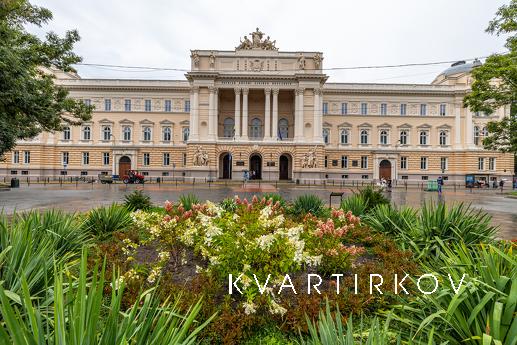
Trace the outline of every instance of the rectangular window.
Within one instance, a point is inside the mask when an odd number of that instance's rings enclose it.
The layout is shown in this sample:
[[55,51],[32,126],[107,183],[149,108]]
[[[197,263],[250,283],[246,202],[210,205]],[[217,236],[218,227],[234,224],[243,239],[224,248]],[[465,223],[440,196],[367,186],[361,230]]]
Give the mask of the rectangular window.
[[400,115],[406,115],[407,113],[407,104],[400,104]]
[[87,176],[88,175],[88,171],[82,171],[80,172],[81,176]]
[[484,170],[484,159],[483,157],[479,157],[478,160],[478,170]]
[[361,169],[367,169],[368,167],[368,156],[361,156]]
[[328,166],[328,156],[324,156],[324,167],[327,168]]
[[341,159],[341,168],[347,169],[348,167],[348,156],[342,156]]
[[428,176],[421,176],[421,180],[427,181],[429,178]]
[[19,164],[20,162],[20,152],[18,151],[13,151],[13,155],[12,158],[13,164]]
[[423,116],[427,115],[427,105],[425,104],[421,104],[420,107],[420,115]]
[[426,157],[421,157],[420,162],[420,169],[423,170],[427,170],[428,166],[428,158]]
[[367,115],[368,111],[368,107],[367,103],[361,103],[361,115]]
[[86,106],[91,106],[91,99],[84,99],[83,101]]
[[381,103],[380,110],[380,114],[383,115],[387,115],[387,104],[385,103]]
[[182,158],[182,165],[185,166],[186,166],[187,162],[187,154],[185,153],[183,153]]
[[125,99],[124,106],[126,112],[130,112],[131,110],[131,99]]
[[105,99],[104,101],[104,105],[105,111],[111,111],[111,99]]
[[24,164],[30,164],[30,151],[24,151]]
[[439,112],[440,116],[445,116],[446,114],[446,104],[440,104],[440,110]]
[[369,177],[369,175],[362,175],[361,178],[364,179],[368,179]]
[[190,100],[186,100],[184,104],[184,111],[186,112],[190,112]]
[[143,165],[145,166],[149,166],[150,164],[150,153],[144,153],[143,156]]
[[342,103],[341,106],[341,114],[343,115],[347,115],[348,113],[348,103]]
[[18,173],[18,171],[16,170],[11,170],[10,173],[12,175],[17,175]]
[[171,112],[172,110],[171,100],[165,100],[164,103],[164,111],[167,112]]
[[82,155],[82,164],[85,165],[89,165],[90,159],[89,161],[90,155],[89,157],[89,152],[83,152]]
[[329,114],[328,113],[328,104],[327,102],[323,102],[322,108],[323,106],[322,111],[323,115]]
[[150,112],[151,110],[151,100],[145,100],[144,105],[144,109],[146,112]]
[[407,170],[407,157],[401,157],[400,160],[400,169],[403,170]]
[[22,170],[21,173],[23,175],[29,175],[29,171],[27,170]]
[[162,176],[165,176],[163,177],[168,176],[169,176],[169,172],[162,172]]
[[104,152],[103,155],[103,165],[109,165],[110,163],[110,153],[108,152]]
[[490,157],[489,160],[489,170],[491,171],[495,171],[496,162],[496,158],[492,157]]
[[62,152],[62,165],[66,166],[67,165],[69,164],[69,152]]
[[440,167],[441,171],[445,171],[448,170],[448,158],[446,157],[441,157],[440,160]]
[[164,153],[163,156],[163,165],[165,166],[169,166],[170,164],[170,153]]

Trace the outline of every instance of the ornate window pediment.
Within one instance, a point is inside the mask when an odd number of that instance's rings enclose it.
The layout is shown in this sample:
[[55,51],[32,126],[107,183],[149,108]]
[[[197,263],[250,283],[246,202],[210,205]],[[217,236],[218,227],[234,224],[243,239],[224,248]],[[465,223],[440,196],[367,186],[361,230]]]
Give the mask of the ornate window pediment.
[[121,124],[134,124],[134,122],[128,119],[124,119],[118,122]]
[[363,123],[359,125],[358,126],[358,127],[363,128],[367,127],[370,128],[372,127],[372,125],[368,123]]
[[154,125],[154,122],[151,121],[147,119],[144,119],[142,120],[138,123],[143,124],[150,125]]
[[168,120],[163,120],[159,122],[161,125],[173,125],[174,123],[172,121]]
[[338,125],[339,128],[345,127],[348,128],[352,127],[352,124],[347,122],[344,122]]
[[449,125],[447,124],[443,124],[437,127],[439,129],[449,129],[453,128]]
[[405,123],[403,124],[396,127],[398,128],[412,128],[412,125],[407,123]]
[[185,121],[181,121],[180,124],[180,125],[185,126],[191,125],[190,124],[189,120],[183,120]]
[[101,120],[98,122],[101,124],[113,124],[115,123],[111,120],[105,118]]
[[377,128],[391,128],[392,126],[392,125],[388,123],[384,123],[379,125],[378,124]]
[[321,125],[324,127],[330,127],[328,128],[332,127],[332,124],[328,123],[329,122],[325,122]]
[[428,124],[423,124],[418,126],[417,127],[417,128],[422,129],[430,129],[432,126]]

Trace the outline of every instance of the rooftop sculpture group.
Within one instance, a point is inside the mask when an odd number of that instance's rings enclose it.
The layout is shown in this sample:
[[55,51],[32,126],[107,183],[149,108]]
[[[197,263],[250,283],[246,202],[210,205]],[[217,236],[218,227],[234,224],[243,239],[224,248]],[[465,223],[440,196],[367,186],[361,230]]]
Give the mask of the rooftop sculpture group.
[[256,28],[256,31],[249,34],[252,38],[251,40],[246,36],[244,36],[243,41],[241,38],[239,46],[236,47],[236,50],[248,50],[252,49],[273,50],[278,50],[275,45],[277,40],[270,41],[270,36],[268,36],[264,39],[262,39],[265,34],[258,29],[260,28]]

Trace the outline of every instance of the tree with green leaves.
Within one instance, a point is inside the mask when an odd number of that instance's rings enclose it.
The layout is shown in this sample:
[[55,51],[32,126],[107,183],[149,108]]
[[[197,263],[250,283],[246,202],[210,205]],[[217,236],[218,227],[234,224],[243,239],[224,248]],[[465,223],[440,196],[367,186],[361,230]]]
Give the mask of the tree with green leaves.
[[0,0],[0,157],[15,146],[17,140],[31,138],[44,131],[52,132],[61,129],[64,123],[75,125],[91,118],[91,107],[69,97],[66,89],[54,83],[55,76],[48,72],[52,69],[57,69],[66,72],[75,72],[71,65],[81,61],[80,57],[73,53],[73,46],[80,38],[78,32],[74,30],[67,32],[63,38],[52,32],[47,33],[44,40],[26,30],[25,25],[34,25],[41,27],[52,19],[52,13],[47,9],[30,4],[27,0]]
[[490,114],[502,106],[510,106],[510,115],[498,121],[492,121],[487,124],[488,136],[483,140],[483,144],[486,149],[517,154],[517,0],[512,0],[509,4],[499,8],[494,19],[490,22],[486,32],[497,35],[508,35],[505,46],[509,51],[504,54],[495,54],[488,57],[483,65],[475,68],[472,72],[474,80],[471,91],[464,99],[464,106],[469,108],[473,111],[481,111]]

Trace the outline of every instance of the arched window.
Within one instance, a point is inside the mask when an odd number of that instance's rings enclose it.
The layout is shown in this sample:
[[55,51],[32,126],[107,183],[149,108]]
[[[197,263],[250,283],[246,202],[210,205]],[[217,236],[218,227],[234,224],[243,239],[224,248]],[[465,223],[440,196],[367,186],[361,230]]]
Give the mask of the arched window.
[[478,126],[474,126],[473,132],[474,138],[474,143],[475,145],[479,145],[480,141],[480,130]]
[[146,126],[146,127],[143,128],[143,140],[146,141],[150,141],[151,139],[151,127]]
[[189,137],[190,131],[189,127],[184,127],[182,130],[182,137],[184,142],[188,141]]
[[124,126],[123,129],[123,140],[126,141],[130,141],[131,139],[131,127],[129,126]]
[[330,142],[330,130],[328,128],[324,128],[322,132],[323,140],[325,144],[329,144]]
[[343,144],[349,144],[349,130],[347,129],[341,129],[340,134],[340,143]]
[[163,127],[162,133],[163,141],[168,142],[170,142],[172,139],[172,132],[171,127]]
[[262,137],[262,123],[260,119],[256,118],[254,118],[253,120],[252,118],[250,129],[250,137],[254,138],[258,138]]
[[278,134],[280,139],[282,140],[286,138],[288,138],[289,133],[288,128],[289,128],[288,124],[288,120],[284,118],[283,118],[278,121],[278,129],[279,133]]
[[447,131],[443,130],[442,129],[439,133],[439,145],[442,146],[446,146],[447,144]]
[[381,130],[380,135],[380,144],[385,145],[389,144],[388,143],[388,131],[386,130]]
[[360,143],[363,144],[368,144],[368,131],[366,130],[361,130],[360,135]]
[[71,132],[70,127],[67,126],[63,128],[63,140],[70,140],[71,138]]
[[103,135],[103,139],[104,141],[108,141],[111,140],[111,127],[109,126],[103,126],[103,130],[102,131]]
[[401,145],[407,145],[408,141],[408,132],[404,130],[400,132],[400,140],[399,140]]
[[83,129],[83,140],[91,140],[91,127],[89,126],[84,126]]
[[419,137],[420,139],[420,145],[427,145],[428,143],[428,132],[426,131],[420,131]]
[[223,136],[229,138],[234,137],[234,131],[235,133],[234,126],[234,119],[232,118],[225,118],[223,122]]
[[484,137],[488,136],[488,132],[487,127],[483,127],[481,133],[482,136]]

